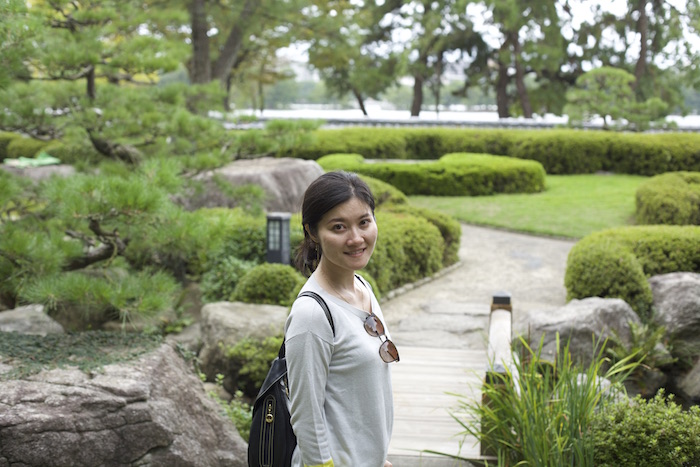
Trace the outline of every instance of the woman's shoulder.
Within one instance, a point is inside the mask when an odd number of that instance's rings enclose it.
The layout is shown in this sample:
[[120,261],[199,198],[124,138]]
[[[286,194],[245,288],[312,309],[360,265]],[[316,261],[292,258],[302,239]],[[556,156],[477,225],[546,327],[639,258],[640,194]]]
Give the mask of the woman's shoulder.
[[[303,332],[311,332],[325,339],[332,338],[333,332],[329,320],[323,307],[315,298],[308,296],[299,296],[292,305],[286,324],[286,332],[288,336],[299,334]],[[308,291],[315,292],[324,303],[323,293],[312,289],[304,289],[301,292]]]

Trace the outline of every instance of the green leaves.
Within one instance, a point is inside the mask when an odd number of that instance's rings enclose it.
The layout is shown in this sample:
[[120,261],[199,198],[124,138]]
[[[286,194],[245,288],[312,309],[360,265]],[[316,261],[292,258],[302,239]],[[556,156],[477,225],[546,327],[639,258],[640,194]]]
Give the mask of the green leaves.
[[[608,367],[603,354],[604,343],[598,343],[598,351],[590,365],[586,367],[577,364],[567,344],[561,344],[557,335],[557,349],[553,361],[541,356],[543,339],[536,349],[521,337],[515,344],[521,351],[513,350],[512,367],[507,367],[504,373],[497,372],[493,361],[489,374],[482,387],[483,402],[460,397],[460,410],[452,416],[466,429],[462,434],[469,434],[478,438],[482,445],[496,454],[501,465],[560,466],[566,465],[593,466],[593,441],[590,434],[591,423],[596,411],[625,391],[621,382],[636,365],[628,358]],[[464,418],[457,413],[468,413]]]

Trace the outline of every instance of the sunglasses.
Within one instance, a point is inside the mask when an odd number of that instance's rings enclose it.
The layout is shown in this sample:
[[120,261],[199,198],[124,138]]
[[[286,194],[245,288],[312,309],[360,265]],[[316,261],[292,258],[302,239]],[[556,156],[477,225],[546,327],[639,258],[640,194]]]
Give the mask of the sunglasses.
[[364,327],[368,334],[374,337],[384,338],[380,346],[379,351],[380,356],[384,362],[389,363],[394,362],[398,362],[399,360],[398,350],[391,340],[386,337],[386,334],[382,323],[377,316],[372,313],[364,320]]

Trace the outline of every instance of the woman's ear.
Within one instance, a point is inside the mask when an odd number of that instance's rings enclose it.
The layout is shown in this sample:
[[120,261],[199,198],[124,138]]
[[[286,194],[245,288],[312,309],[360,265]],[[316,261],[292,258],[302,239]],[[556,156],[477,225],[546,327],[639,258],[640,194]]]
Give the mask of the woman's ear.
[[319,243],[318,240],[315,235],[312,234],[309,224],[304,224],[304,229],[308,235],[311,239],[313,241],[316,243]]

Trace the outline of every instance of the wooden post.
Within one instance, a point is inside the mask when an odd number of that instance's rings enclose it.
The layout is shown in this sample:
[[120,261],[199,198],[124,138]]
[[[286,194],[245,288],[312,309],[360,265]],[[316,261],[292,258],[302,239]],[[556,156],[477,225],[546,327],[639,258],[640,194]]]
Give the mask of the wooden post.
[[[484,384],[503,386],[503,376],[507,374],[506,368],[512,367],[512,353],[511,349],[512,329],[512,307],[510,293],[499,293],[493,295],[489,320],[487,353],[488,363],[485,375]],[[485,445],[482,441],[480,448],[481,457],[493,457],[497,454],[492,446]],[[486,405],[490,403],[487,395],[482,392],[482,404]],[[489,427],[485,426],[486,422],[482,420],[482,433],[487,431]]]

